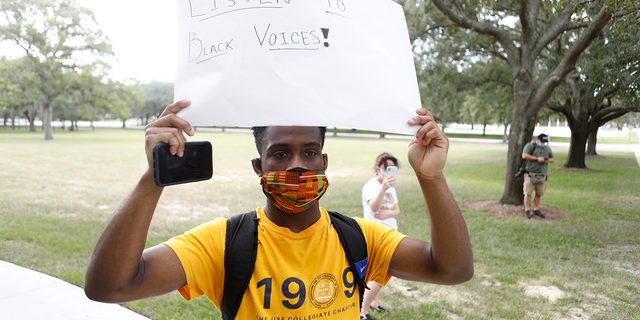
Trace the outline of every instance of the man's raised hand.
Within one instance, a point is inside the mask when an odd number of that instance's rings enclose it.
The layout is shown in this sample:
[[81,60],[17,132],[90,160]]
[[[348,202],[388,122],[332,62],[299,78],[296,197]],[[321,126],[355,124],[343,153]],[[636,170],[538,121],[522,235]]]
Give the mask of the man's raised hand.
[[413,139],[409,144],[408,157],[409,162],[418,176],[428,179],[434,179],[441,176],[445,165],[449,146],[449,141],[447,137],[438,126],[432,114],[425,109],[421,108],[416,110],[417,115],[408,120],[408,125],[421,125]]
[[152,123],[146,126],[145,131],[145,147],[149,168],[153,168],[153,147],[158,143],[162,142],[170,144],[169,152],[173,155],[183,156],[184,148],[186,139],[183,134],[183,132],[190,136],[194,136],[194,132],[189,122],[177,116],[177,113],[191,104],[190,100],[184,99],[167,106],[159,118]]

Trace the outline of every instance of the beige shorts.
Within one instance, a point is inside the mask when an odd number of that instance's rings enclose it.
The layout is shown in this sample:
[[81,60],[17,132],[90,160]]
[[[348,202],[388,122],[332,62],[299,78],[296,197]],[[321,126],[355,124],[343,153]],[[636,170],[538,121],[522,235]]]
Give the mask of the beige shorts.
[[540,184],[534,184],[531,180],[530,175],[526,173],[522,176],[524,176],[524,195],[526,195],[531,196],[535,190],[537,196],[543,196],[545,193],[547,184],[546,180],[544,183]]

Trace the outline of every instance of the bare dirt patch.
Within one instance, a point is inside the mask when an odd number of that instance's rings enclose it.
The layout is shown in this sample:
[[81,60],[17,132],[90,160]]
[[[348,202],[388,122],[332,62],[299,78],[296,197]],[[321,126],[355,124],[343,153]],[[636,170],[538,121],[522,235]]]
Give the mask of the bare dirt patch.
[[[493,218],[519,218],[526,219],[524,216],[524,206],[506,205],[501,204],[496,200],[488,200],[486,201],[481,201],[467,202],[462,205],[463,208],[482,212],[488,212]],[[540,211],[545,215],[544,219],[534,215],[532,209],[531,212],[532,217],[531,220],[543,222],[550,222],[568,219],[575,219],[572,215],[561,209],[541,205]]]
[[566,294],[556,286],[527,286],[525,289],[525,295],[535,297],[539,296],[547,298],[551,303],[555,303],[557,300],[566,296]]
[[640,278],[640,264],[636,258],[640,250],[638,245],[609,245],[599,250],[601,254],[598,261],[612,268],[617,271],[627,272]]
[[[414,299],[419,303],[431,303],[435,302],[446,301],[451,304],[463,308],[476,305],[475,301],[472,296],[455,286],[446,286],[402,280],[394,277],[392,277],[386,286],[393,291],[401,293],[405,297],[409,297]],[[449,319],[453,319],[462,318],[454,314],[449,314]],[[473,310],[469,308],[468,312],[473,312]],[[410,303],[407,299],[402,301]]]

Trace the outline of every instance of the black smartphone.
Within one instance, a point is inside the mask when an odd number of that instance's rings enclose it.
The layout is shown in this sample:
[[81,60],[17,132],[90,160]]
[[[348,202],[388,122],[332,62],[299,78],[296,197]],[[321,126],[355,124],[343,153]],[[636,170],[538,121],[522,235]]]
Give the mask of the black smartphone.
[[208,180],[212,177],[213,169],[212,146],[210,142],[206,141],[196,141],[194,142],[185,142],[184,156],[171,155],[169,149],[169,144],[165,143],[157,143],[154,147],[153,151],[154,175],[154,180],[157,186],[166,186],[198,181]]

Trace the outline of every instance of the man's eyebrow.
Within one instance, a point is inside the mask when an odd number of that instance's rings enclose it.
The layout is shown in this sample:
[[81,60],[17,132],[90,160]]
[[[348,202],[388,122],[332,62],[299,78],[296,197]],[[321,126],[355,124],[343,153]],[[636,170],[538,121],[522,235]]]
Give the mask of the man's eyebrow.
[[[273,143],[267,147],[267,150],[274,148],[287,148],[291,147],[291,144],[285,143]],[[308,142],[303,144],[303,148],[304,147],[314,146],[321,147],[320,143],[313,141],[315,142]]]
[[307,142],[309,143],[305,143],[303,146],[307,147],[312,146],[316,146],[321,147],[321,145],[317,142]]
[[267,150],[274,148],[287,148],[291,146],[290,144],[286,143],[276,143],[269,145],[267,148]]

